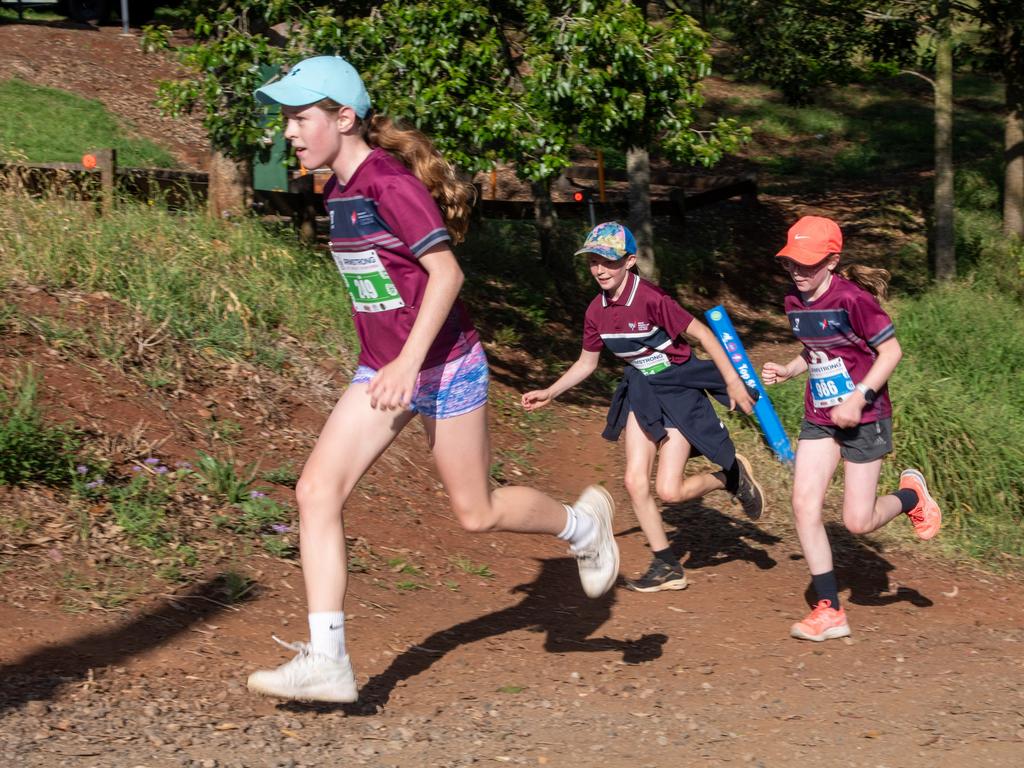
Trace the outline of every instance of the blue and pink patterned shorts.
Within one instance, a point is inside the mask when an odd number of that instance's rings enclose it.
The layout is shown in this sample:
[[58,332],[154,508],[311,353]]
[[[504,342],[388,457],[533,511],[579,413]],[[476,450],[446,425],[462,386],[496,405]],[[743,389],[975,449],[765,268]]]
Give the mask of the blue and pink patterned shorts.
[[[452,418],[472,411],[484,405],[488,399],[489,373],[486,356],[479,341],[463,356],[440,365],[422,370],[418,376],[410,407],[412,411],[426,417],[436,419]],[[378,371],[360,364],[355,373],[351,383],[369,383]]]

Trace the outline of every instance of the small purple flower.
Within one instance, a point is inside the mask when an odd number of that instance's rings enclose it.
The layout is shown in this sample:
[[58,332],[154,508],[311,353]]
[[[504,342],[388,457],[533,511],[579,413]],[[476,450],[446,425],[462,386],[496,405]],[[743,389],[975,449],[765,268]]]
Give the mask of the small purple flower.
[[143,468],[137,465],[133,465],[131,468],[132,471],[137,473],[141,471],[142,469]]
[[85,488],[94,489],[104,484],[104,481],[100,478],[85,484]]
[[290,532],[291,529],[290,526],[283,524],[273,524],[271,527],[274,532],[280,534],[284,534]]
[[144,460],[144,463],[151,466],[155,465],[160,464],[160,459],[155,457],[149,457]]
[[265,498],[266,494],[260,491],[251,491],[250,496],[253,499]]
[[175,467],[181,469],[190,469],[193,467],[189,462],[183,461],[175,463]]
[[164,466],[157,466],[154,471],[158,474],[165,474],[169,471],[168,467]]
[[76,472],[81,475],[84,475],[88,473],[88,467],[84,465],[80,465],[76,467]]

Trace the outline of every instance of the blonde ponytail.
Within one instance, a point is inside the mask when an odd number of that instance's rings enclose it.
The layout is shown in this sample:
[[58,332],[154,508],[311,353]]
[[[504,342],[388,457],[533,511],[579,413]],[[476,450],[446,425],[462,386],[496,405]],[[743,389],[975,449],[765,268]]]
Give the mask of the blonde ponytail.
[[459,179],[452,165],[443,158],[428,137],[416,130],[398,127],[389,117],[373,114],[361,122],[363,138],[369,146],[382,148],[404,163],[428,189],[440,208],[453,243],[458,244],[464,240],[476,191],[472,185]]
[[855,283],[872,294],[880,301],[886,299],[888,288],[888,283],[891,277],[891,273],[887,269],[870,267],[854,264],[842,266],[839,270],[841,276]]

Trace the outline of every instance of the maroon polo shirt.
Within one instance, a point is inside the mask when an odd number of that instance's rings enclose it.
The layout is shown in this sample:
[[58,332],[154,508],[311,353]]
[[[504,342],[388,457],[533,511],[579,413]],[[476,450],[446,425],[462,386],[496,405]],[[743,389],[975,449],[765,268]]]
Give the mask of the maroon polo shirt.
[[590,352],[600,351],[603,345],[625,362],[631,364],[647,373],[656,372],[660,365],[685,363],[691,356],[691,347],[679,338],[695,318],[663,290],[631,272],[626,278],[624,288],[618,299],[613,302],[604,290],[588,306],[584,322],[583,348]]
[[[437,205],[427,188],[405,165],[382,149],[375,147],[344,186],[333,176],[324,187],[324,203],[330,217],[330,246],[332,255],[346,283],[352,303],[354,324],[361,344],[359,363],[378,370],[398,356],[418,315],[429,276],[418,260],[431,246],[451,240]],[[425,369],[465,355],[479,338],[463,304],[456,300],[424,360]]]
[[[805,345],[802,354],[809,364],[817,362],[829,365],[839,358],[842,362],[854,386],[868,373],[877,356],[876,347],[895,335],[892,321],[874,296],[856,284],[834,273],[831,284],[822,296],[812,302],[805,302],[796,288],[785,297],[784,306],[793,334]],[[864,409],[860,423],[868,423],[892,416],[892,406],[886,385],[879,391],[875,402]],[[832,425],[829,415],[831,407],[815,407],[812,389],[814,382],[809,378],[805,393],[805,416],[809,422],[822,425]]]

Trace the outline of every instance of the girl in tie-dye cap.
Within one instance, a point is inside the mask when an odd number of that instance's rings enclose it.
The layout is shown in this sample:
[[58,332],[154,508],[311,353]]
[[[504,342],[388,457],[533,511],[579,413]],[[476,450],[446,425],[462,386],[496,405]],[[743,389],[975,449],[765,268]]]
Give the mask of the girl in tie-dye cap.
[[[625,483],[637,517],[654,557],[643,576],[625,581],[630,589],[641,592],[685,589],[688,583],[684,569],[669,545],[658,506],[651,492],[651,476],[657,458],[656,491],[661,500],[675,503],[701,497],[720,488],[734,494],[751,520],[760,518],[764,509],[763,491],[753,478],[749,462],[739,454],[705,393],[711,392],[726,405],[751,413],[755,393],[744,385],[711,331],[664,291],[634,272],[636,243],[629,229],[615,221],[596,225],[577,254],[588,256],[591,273],[601,290],[585,312],[583,347],[579,359],[548,388],[524,393],[521,404],[528,410],[539,409],[595,372],[604,347],[626,364],[622,379],[612,399],[604,436],[612,441],[625,431]],[[699,453],[722,467],[721,471],[685,475],[688,458]],[[696,338],[713,360],[697,359],[682,334]]]
[[920,539],[931,539],[941,527],[941,510],[929,493],[924,477],[916,468],[903,470],[898,491],[876,497],[883,457],[892,450],[892,408],[887,383],[902,355],[893,324],[877,299],[885,296],[889,272],[852,263],[837,273],[843,244],[841,229],[832,219],[805,215],[789,229],[787,243],[776,255],[793,281],[794,289],[785,297],[784,306],[792,331],[805,348],[786,364],[766,362],[761,377],[768,386],[808,372],[804,417],[797,450],[792,500],[797,531],[818,599],[809,615],[791,626],[791,637],[819,642],[851,634],[844,608],[840,604],[830,545],[822,517],[826,492],[841,458],[844,462],[843,523],[853,533],[870,533],[906,513]]
[[319,56],[297,63],[284,77],[256,91],[262,102],[280,105],[287,122],[285,133],[304,168],[328,167],[334,172],[323,193],[330,218],[330,251],[348,291],[361,347],[357,371],[325,424],[297,483],[301,557],[309,613],[310,643],[285,644],[299,654],[278,668],[252,673],[248,686],[256,692],[291,699],[349,702],[357,700],[357,686],[345,646],[343,605],[348,583],[342,511],[355,485],[415,415],[420,416],[439,473],[459,522],[468,530],[549,534],[566,541],[577,560],[584,593],[595,598],[611,589],[618,572],[618,549],[612,534],[613,502],[600,486],[590,486],[573,505],[561,503],[532,488],[521,486],[490,487],[490,450],[487,417],[488,365],[475,329],[457,296],[464,278],[451,247],[465,236],[473,188],[463,183],[423,134],[400,128],[371,109],[370,98],[357,71],[341,57]]

